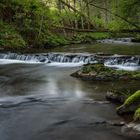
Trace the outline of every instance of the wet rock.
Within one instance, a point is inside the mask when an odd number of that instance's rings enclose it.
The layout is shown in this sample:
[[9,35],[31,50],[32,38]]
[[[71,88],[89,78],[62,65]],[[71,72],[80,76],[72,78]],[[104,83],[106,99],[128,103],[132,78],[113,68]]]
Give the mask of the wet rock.
[[109,122],[110,125],[115,126],[124,126],[125,124],[125,122],[115,121],[111,122]]
[[43,56],[38,56],[39,63],[40,62],[45,62],[47,59]]
[[134,104],[128,105],[130,106],[123,104],[125,105],[120,106],[117,110],[117,114],[122,115],[132,113],[136,112],[135,111],[139,106],[140,105],[136,103]]
[[140,106],[140,90],[137,90],[137,91],[126,99],[123,105],[122,105],[118,108],[117,109],[117,113],[121,115],[128,113],[135,112]]
[[106,98],[108,100],[109,100],[122,103],[125,101],[126,97],[125,95],[118,94],[110,91],[108,93],[107,91]]
[[140,123],[132,123],[134,122],[127,124],[122,127],[121,131],[123,135],[134,138],[138,140],[140,139]]
[[47,60],[44,58],[39,59],[40,62],[45,62]]
[[140,71],[133,72],[131,71],[119,71],[112,68],[107,67],[102,64],[90,64],[86,65],[80,70],[72,74],[71,75],[71,76],[79,78],[85,80],[106,81],[123,80],[140,80]]

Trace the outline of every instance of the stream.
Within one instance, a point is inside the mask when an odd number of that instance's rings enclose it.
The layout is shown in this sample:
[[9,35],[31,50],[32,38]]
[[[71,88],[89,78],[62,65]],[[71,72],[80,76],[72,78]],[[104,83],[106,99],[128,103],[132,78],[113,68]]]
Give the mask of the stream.
[[[123,82],[102,82],[84,81],[72,77],[69,75],[79,69],[83,64],[90,63],[96,63],[95,54],[83,53],[84,49],[81,48],[78,54],[68,51],[72,53],[59,53],[55,49],[55,53],[29,54],[4,53],[0,53],[0,140],[72,140],[133,140],[120,134],[121,127],[112,125],[113,122],[117,122],[130,121],[117,115],[115,110],[117,105],[110,102],[105,99],[105,93],[113,87],[118,88],[122,87],[126,88],[130,86],[138,89],[140,83],[135,81]],[[139,56],[132,56],[124,59],[120,56],[119,60],[111,56],[111,57],[104,61],[109,65],[117,66],[117,62],[124,68],[134,70],[140,68],[140,60]],[[137,46],[135,51],[139,50]],[[136,53],[140,55],[140,51]],[[131,51],[129,55],[133,55]],[[119,48],[120,44],[118,44]]]

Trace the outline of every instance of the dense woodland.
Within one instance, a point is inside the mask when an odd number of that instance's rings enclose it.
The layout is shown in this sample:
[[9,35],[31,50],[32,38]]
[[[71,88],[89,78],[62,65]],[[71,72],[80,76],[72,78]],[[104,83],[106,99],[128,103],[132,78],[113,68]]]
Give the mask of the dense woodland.
[[82,42],[85,43],[91,40],[113,37],[118,35],[118,33],[120,37],[122,32],[124,36],[134,36],[139,39],[140,23],[140,0],[0,0],[0,48],[14,48],[37,47],[41,47],[46,48],[51,47],[73,43],[78,43]]

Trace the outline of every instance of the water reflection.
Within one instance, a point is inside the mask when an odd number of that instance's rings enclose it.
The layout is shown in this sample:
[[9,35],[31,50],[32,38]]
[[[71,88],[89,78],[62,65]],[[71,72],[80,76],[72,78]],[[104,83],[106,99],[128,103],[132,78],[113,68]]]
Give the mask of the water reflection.
[[70,74],[80,68],[78,67],[61,67],[42,65],[29,65],[19,64],[17,65],[14,64],[10,65],[0,66],[1,67],[0,72],[0,96],[3,97],[10,96],[31,95],[41,95],[57,97],[60,96],[60,97],[79,98],[86,98],[84,97],[91,98],[100,100],[104,100],[106,92],[112,88],[114,87],[119,88],[119,87],[126,88],[129,86],[137,88],[139,88],[139,82],[135,82],[131,81],[127,83],[121,82],[99,82],[81,81],[81,80],[70,77]]
[[123,119],[118,116],[115,111],[116,106],[111,104],[107,102],[100,102],[105,100],[105,94],[107,90],[114,86],[117,87],[121,86],[136,85],[136,84],[132,82],[126,83],[92,82],[84,81],[68,76],[79,68],[56,67],[52,66],[40,65],[35,65],[13,64],[11,65],[0,66],[0,131],[0,135],[2,140],[45,140],[88,140],[113,140],[128,140],[128,139],[118,135],[120,127],[112,127],[105,122],[116,120],[122,121]]

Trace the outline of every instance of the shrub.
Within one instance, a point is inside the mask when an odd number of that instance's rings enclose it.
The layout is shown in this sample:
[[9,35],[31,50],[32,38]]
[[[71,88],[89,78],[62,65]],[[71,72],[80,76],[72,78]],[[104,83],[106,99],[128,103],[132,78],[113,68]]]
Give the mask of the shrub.
[[23,48],[27,45],[26,44],[24,40],[20,34],[15,30],[14,26],[7,24],[1,21],[0,22],[1,31],[0,34],[0,47],[7,48]]

